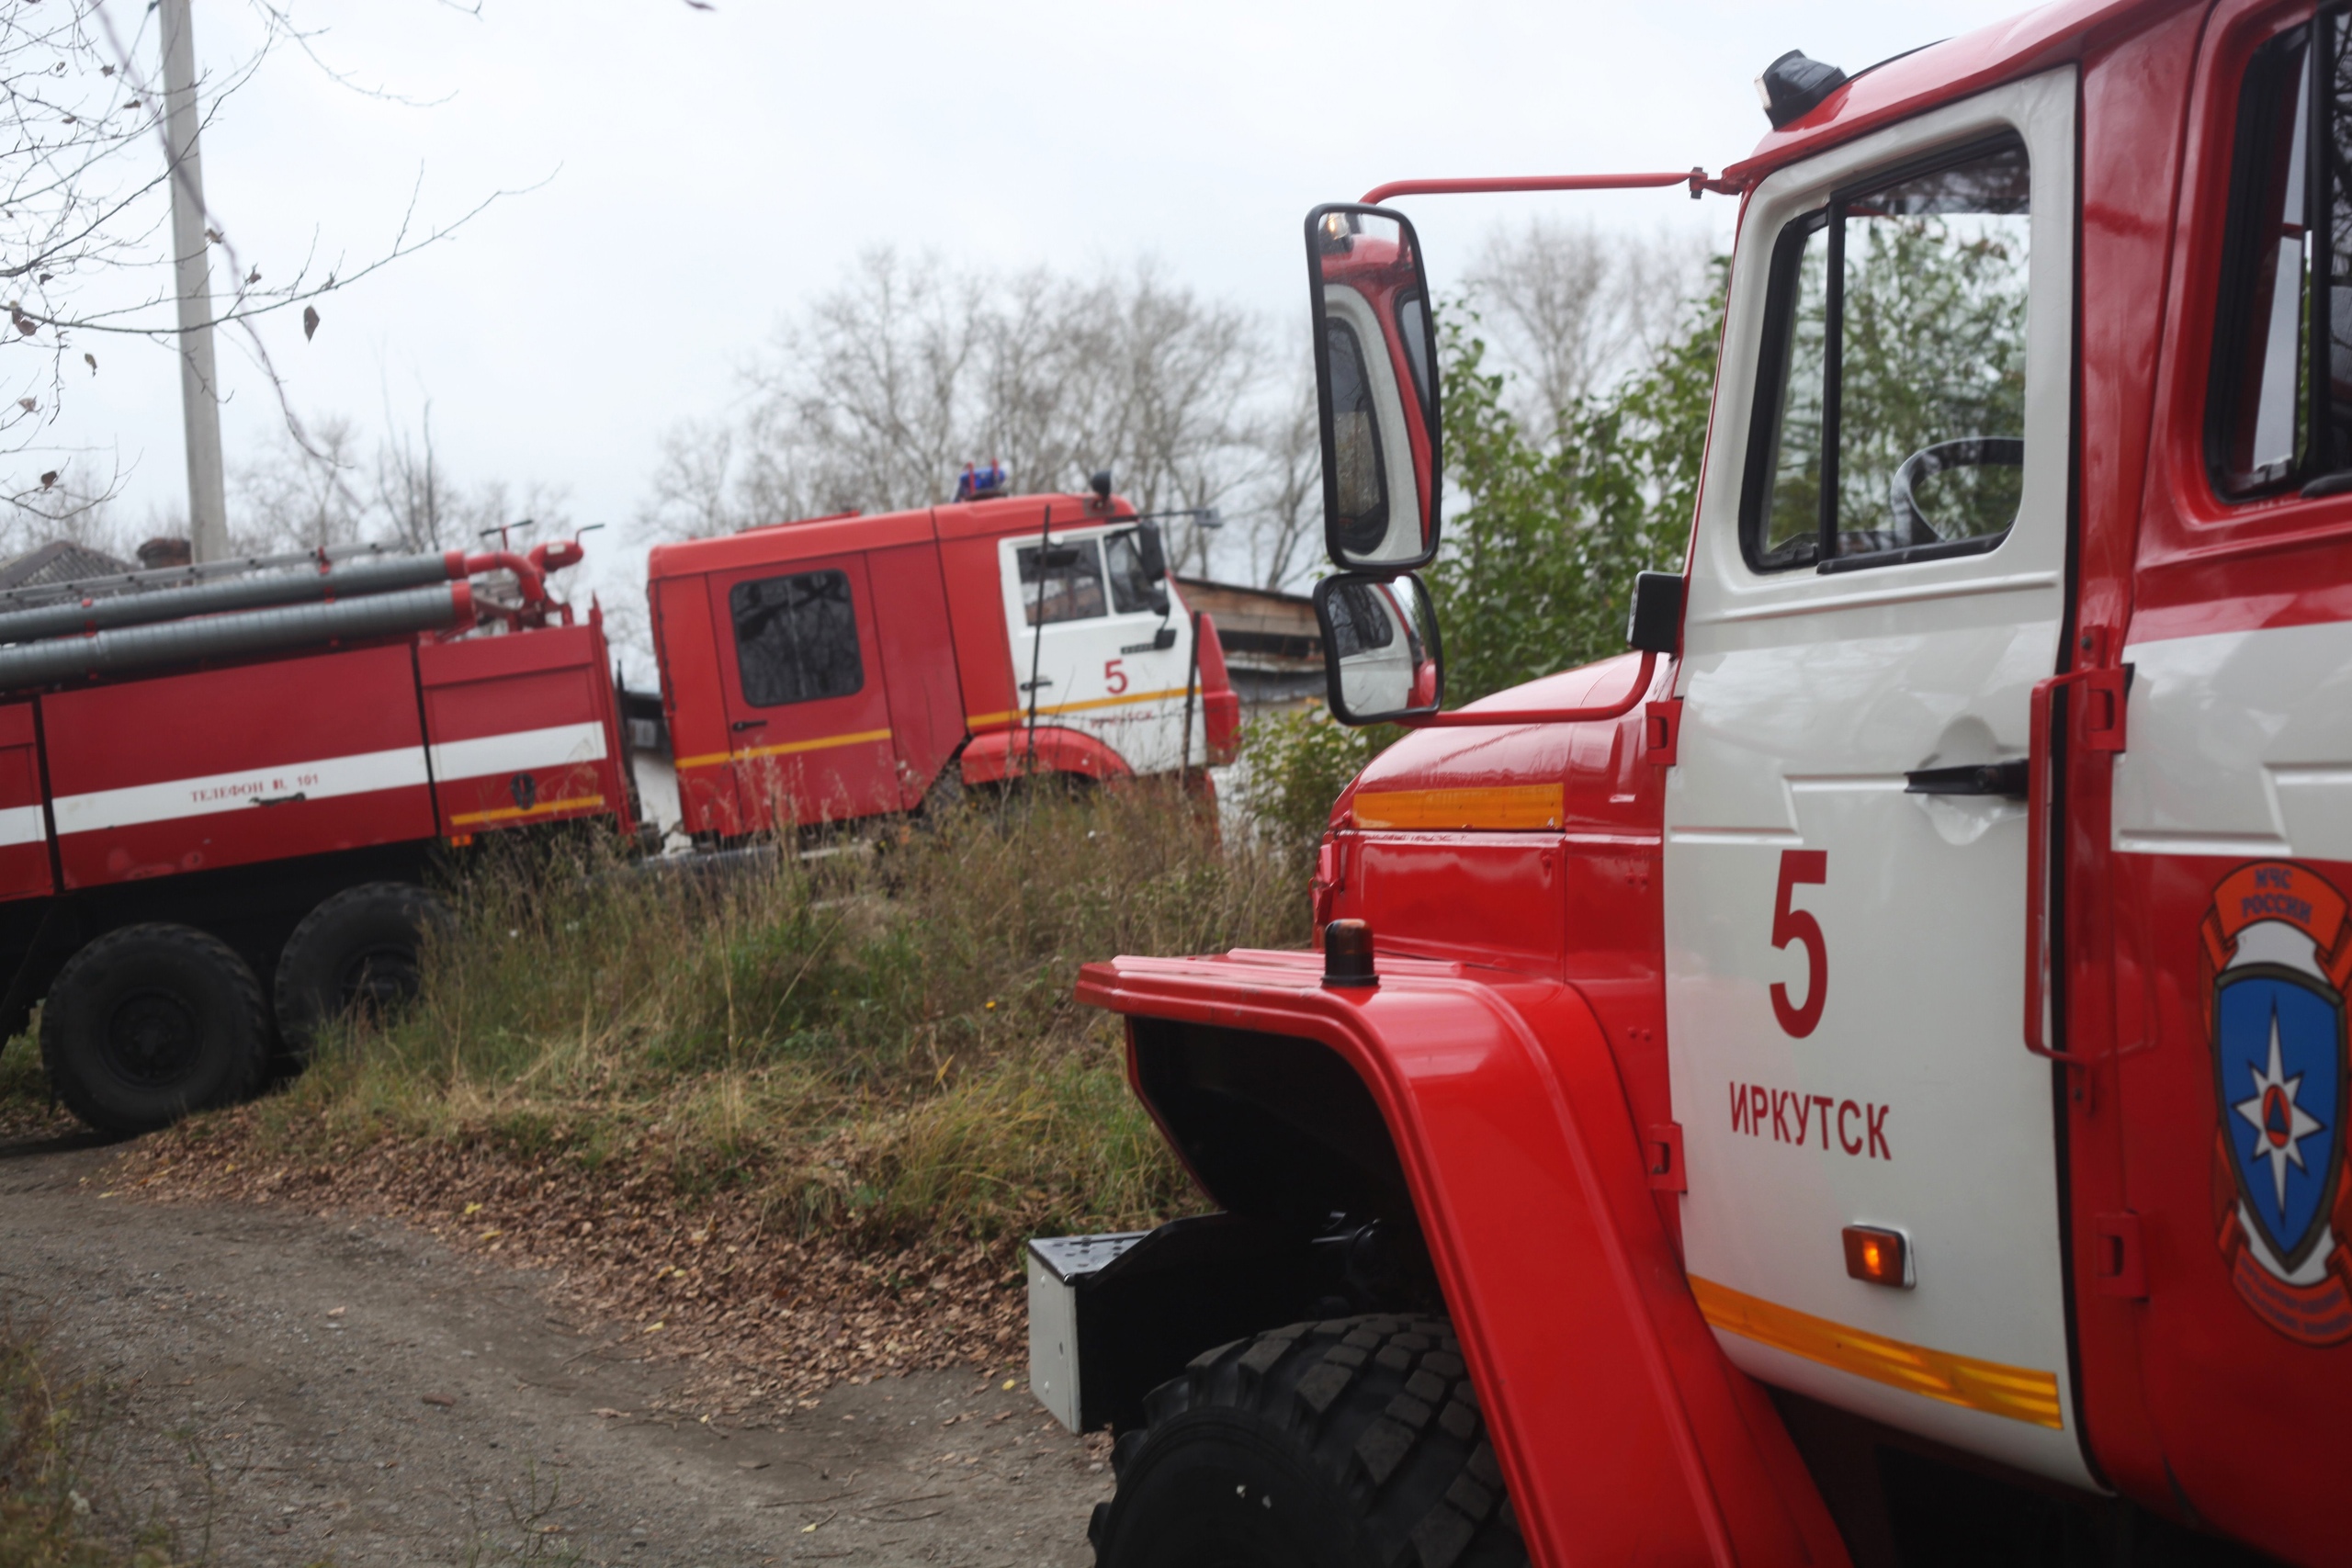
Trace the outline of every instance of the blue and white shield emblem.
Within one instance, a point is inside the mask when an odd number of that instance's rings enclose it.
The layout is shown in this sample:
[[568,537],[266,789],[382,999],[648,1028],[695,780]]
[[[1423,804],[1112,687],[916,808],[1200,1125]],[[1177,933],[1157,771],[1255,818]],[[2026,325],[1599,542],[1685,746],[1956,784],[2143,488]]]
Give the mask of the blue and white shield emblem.
[[2315,977],[2282,965],[2256,962],[2216,976],[2214,1027],[2220,1108],[2245,1213],[2253,1220],[2267,1250],[2286,1272],[2293,1273],[2327,1233],[2342,1161],[2346,1089],[2344,1000]]

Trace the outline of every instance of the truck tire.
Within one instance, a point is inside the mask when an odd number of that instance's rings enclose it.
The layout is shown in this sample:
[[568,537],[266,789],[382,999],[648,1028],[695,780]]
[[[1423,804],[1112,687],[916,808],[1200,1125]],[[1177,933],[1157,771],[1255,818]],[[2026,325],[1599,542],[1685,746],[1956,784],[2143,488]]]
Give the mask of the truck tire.
[[1146,1399],[1147,1426],[1122,1437],[1113,1452],[1118,1492],[1096,1509],[1088,1531],[1101,1568],[1523,1568],[1529,1559],[1452,1329],[1443,1318],[1374,1315],[1292,1325],[1206,1352]]
[[260,986],[247,964],[223,942],[194,928],[152,922],[121,928],[94,940],[69,959],[49,987],[39,1037],[45,1065],[58,1095],[79,1119],[103,1132],[127,1135],[158,1129],[196,1110],[232,1104],[251,1093],[260,1081],[269,1043],[269,1017]]
[[277,964],[274,987],[275,1013],[285,1045],[299,1059],[307,1058],[322,1026],[356,1008],[381,1016],[412,1001],[420,989],[423,935],[429,928],[447,936],[456,924],[446,904],[429,890],[410,884],[371,883],[348,888],[329,897],[304,917],[289,936]]

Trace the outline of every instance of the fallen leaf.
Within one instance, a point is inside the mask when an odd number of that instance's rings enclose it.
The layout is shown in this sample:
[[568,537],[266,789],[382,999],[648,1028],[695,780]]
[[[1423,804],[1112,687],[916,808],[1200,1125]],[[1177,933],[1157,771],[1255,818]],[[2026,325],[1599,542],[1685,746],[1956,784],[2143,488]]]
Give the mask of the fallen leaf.
[[306,305],[302,317],[303,329],[306,342],[312,337],[320,322],[320,317],[314,307]]
[[760,1460],[749,1460],[738,1461],[739,1468],[747,1471],[756,1471],[768,1468],[770,1461]]
[[478,1239],[484,1240],[492,1239],[503,1234],[503,1229],[494,1227],[481,1231]]
[[480,1211],[484,1206],[478,1201],[467,1203],[463,1208],[461,1217],[469,1217]]
[[329,1318],[338,1318],[344,1316],[348,1307],[340,1305],[328,1311],[326,1314]]
[[621,1411],[606,1407],[598,1407],[592,1411],[593,1415],[599,1417],[610,1419],[618,1419],[623,1417],[625,1413]]
[[443,1393],[427,1393],[421,1396],[423,1403],[440,1407],[453,1407],[457,1402],[454,1396]]
[[1017,1379],[1007,1378],[1001,1385],[1002,1390],[1009,1392],[1015,1389]]

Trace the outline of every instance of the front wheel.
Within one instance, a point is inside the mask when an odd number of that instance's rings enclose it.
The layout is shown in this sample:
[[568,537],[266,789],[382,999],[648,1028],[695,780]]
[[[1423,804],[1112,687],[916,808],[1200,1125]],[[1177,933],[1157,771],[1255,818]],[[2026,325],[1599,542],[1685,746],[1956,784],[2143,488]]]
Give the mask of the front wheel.
[[1525,1568],[1527,1554],[1451,1325],[1442,1318],[1375,1315],[1288,1326],[1207,1352],[1147,1400],[1147,1427],[1124,1436],[1114,1450],[1118,1494],[1097,1509],[1089,1532],[1102,1568]]

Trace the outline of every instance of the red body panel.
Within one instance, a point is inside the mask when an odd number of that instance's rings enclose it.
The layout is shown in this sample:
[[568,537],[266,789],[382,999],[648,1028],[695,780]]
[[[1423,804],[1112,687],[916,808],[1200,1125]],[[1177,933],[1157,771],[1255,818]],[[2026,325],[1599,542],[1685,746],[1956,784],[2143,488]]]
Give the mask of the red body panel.
[[1213,765],[1226,765],[1238,757],[1241,728],[1238,694],[1232,689],[1213,616],[1202,612],[1198,619],[1198,674],[1208,761]]
[[1064,773],[1096,780],[1131,777],[1127,765],[1116,753],[1093,736],[1057,726],[1038,725],[1033,737],[1026,725],[978,735],[966,748],[960,760],[963,780],[968,784],[994,784],[1032,773]]
[[40,699],[60,859],[66,889],[433,837],[437,829],[427,776],[412,644],[316,654],[44,695]]
[[1761,1390],[1725,1363],[1687,1289],[1645,1181],[1621,1080],[1597,1021],[1575,989],[1548,981],[1469,978],[1452,965],[1388,964],[1375,991],[1328,990],[1312,955],[1239,953],[1205,961],[1122,959],[1082,971],[1080,998],[1117,1010],[1315,1040],[1340,1053],[1367,1083],[1389,1127],[1415,1196],[1525,1534],[1539,1562],[1845,1562],[1842,1543]]
[[602,628],[594,618],[589,624],[420,645],[415,655],[426,720],[435,800],[443,832],[456,835],[583,816],[616,814],[625,832],[631,827],[616,746],[617,716]]
[[869,579],[881,611],[877,648],[889,691],[899,808],[915,808],[966,736],[965,710],[954,648],[940,552],[926,542],[874,550],[869,558]]
[[0,705],[0,900],[45,896],[54,891],[51,842],[41,779],[37,716],[31,702]]

